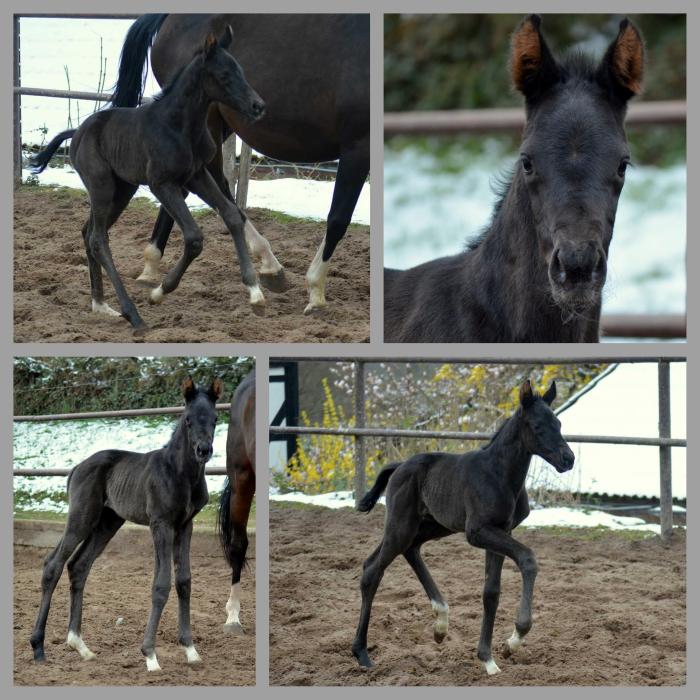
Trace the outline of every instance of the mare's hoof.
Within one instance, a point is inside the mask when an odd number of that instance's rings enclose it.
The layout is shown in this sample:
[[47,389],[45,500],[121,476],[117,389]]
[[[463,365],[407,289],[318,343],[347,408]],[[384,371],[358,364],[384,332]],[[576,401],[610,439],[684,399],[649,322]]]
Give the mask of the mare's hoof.
[[245,635],[245,631],[240,623],[231,623],[223,625],[223,631],[225,635],[230,636],[241,636]]
[[265,288],[277,293],[281,293],[288,290],[292,285],[287,281],[284,268],[282,268],[276,273],[259,273],[258,275],[260,282]]
[[434,630],[434,637],[435,641],[439,644],[442,643],[445,638],[446,634],[446,632],[440,632],[436,630]]

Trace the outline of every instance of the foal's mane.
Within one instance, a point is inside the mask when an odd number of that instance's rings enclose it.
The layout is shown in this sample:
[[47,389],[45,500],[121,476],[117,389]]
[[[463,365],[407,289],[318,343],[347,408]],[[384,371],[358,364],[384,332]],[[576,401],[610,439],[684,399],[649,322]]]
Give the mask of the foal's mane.
[[172,92],[184,72],[192,63],[198,57],[203,54],[203,49],[196,52],[188,63],[181,67],[179,69],[173,77],[160,91],[160,92],[153,96],[153,100],[157,101],[161,100]]

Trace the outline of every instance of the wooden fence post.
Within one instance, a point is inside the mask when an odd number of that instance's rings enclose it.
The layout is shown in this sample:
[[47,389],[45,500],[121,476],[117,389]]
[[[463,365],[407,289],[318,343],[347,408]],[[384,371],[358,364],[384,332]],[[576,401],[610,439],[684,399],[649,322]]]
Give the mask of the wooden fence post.
[[[360,435],[355,436],[355,464],[354,485],[355,505],[357,506],[364,495],[366,490],[366,463],[364,437]],[[354,362],[355,368],[355,389],[354,393],[355,409],[355,426],[358,428],[364,428],[366,423],[365,404],[365,363],[359,359]]]
[[[660,512],[661,534],[662,539],[667,542],[671,539],[673,532],[673,507],[672,494],[671,447],[663,444],[659,448],[660,470]],[[658,392],[659,414],[659,438],[671,438],[670,386],[670,366],[668,361],[658,360]]]
[[243,142],[241,152],[237,186],[236,191],[235,200],[238,207],[244,210],[246,209],[251,160],[252,158],[252,148],[247,144]]
[[235,197],[236,189],[237,176],[236,155],[237,136],[233,132],[223,143],[222,149],[223,167],[224,176],[229,186],[231,192]]

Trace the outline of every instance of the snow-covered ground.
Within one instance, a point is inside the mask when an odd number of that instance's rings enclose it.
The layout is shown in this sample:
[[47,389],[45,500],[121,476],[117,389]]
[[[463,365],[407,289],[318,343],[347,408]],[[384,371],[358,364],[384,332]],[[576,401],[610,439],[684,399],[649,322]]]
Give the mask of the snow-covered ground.
[[[522,523],[521,527],[535,528],[559,526],[570,527],[601,527],[617,530],[633,530],[659,534],[660,528],[659,524],[647,523],[641,518],[616,515],[602,511],[585,508],[556,507],[534,508],[526,520]],[[269,497],[271,501],[302,503],[334,509],[341,508],[354,508],[354,499],[351,491],[341,491],[315,495],[308,495],[298,492],[280,493],[271,488]],[[675,507],[676,511],[685,512],[685,508]],[[378,503],[385,503],[383,496]]]
[[[475,236],[488,224],[497,197],[493,190],[494,182],[511,168],[515,158],[514,154],[503,155],[501,146],[495,141],[486,139],[481,152],[462,156],[460,152],[435,156],[421,148],[409,146],[399,149],[386,148],[384,156],[384,264],[389,267],[408,268],[440,256],[455,254],[463,250],[467,239]],[[604,311],[608,313],[683,313],[685,309],[686,282],[685,267],[686,235],[686,166],[680,165],[663,169],[638,164],[629,170],[619,205],[609,260],[609,277],[605,288]]]
[[[168,442],[176,423],[176,418],[172,416],[159,417],[95,420],[40,422],[17,422],[13,423],[14,468],[62,468],[69,469],[99,450],[116,448],[139,452],[145,452],[160,448]],[[65,493],[66,477],[14,477],[14,488],[31,494],[41,492],[41,498],[32,500],[23,506],[28,509],[40,509],[64,512],[67,507],[48,496],[44,498],[43,493]],[[226,423],[220,423],[216,429],[213,455],[207,466],[225,467]],[[222,489],[225,476],[208,476],[206,484],[212,493]]]

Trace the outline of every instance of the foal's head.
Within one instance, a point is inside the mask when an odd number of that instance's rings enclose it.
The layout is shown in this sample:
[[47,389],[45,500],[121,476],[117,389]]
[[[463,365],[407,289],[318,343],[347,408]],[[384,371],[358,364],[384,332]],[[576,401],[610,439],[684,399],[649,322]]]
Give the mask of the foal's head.
[[223,103],[240,114],[251,122],[255,122],[264,116],[265,110],[265,103],[258,93],[250,86],[246,79],[239,63],[229,52],[233,37],[233,30],[228,24],[220,40],[210,33],[205,40],[203,55],[203,81],[205,93],[214,101]]
[[213,452],[213,441],[217,418],[217,413],[215,405],[223,390],[223,385],[220,379],[215,379],[208,390],[197,387],[190,376],[182,383],[182,393],[186,403],[185,412],[182,419],[189,443],[197,461],[202,464],[209,460]]
[[524,19],[512,37],[511,74],[515,87],[525,96],[527,117],[516,175],[525,183],[537,232],[540,251],[547,263],[551,295],[557,305],[573,311],[585,309],[599,303],[607,271],[607,255],[612,236],[616,210],[630,156],[623,125],[628,100],[641,91],[644,66],[644,46],[639,31],[626,19],[620,23],[618,35],[608,48],[600,63],[596,65],[586,56],[574,55],[559,63],[553,56],[540,31],[540,17],[533,15]]
[[522,410],[522,418],[523,438],[528,451],[541,457],[551,464],[561,473],[569,470],[574,466],[575,456],[561,434],[561,423],[551,409],[551,404],[556,396],[556,385],[554,380],[547,391],[541,397],[532,390],[531,383],[527,379],[520,388],[520,402]]

